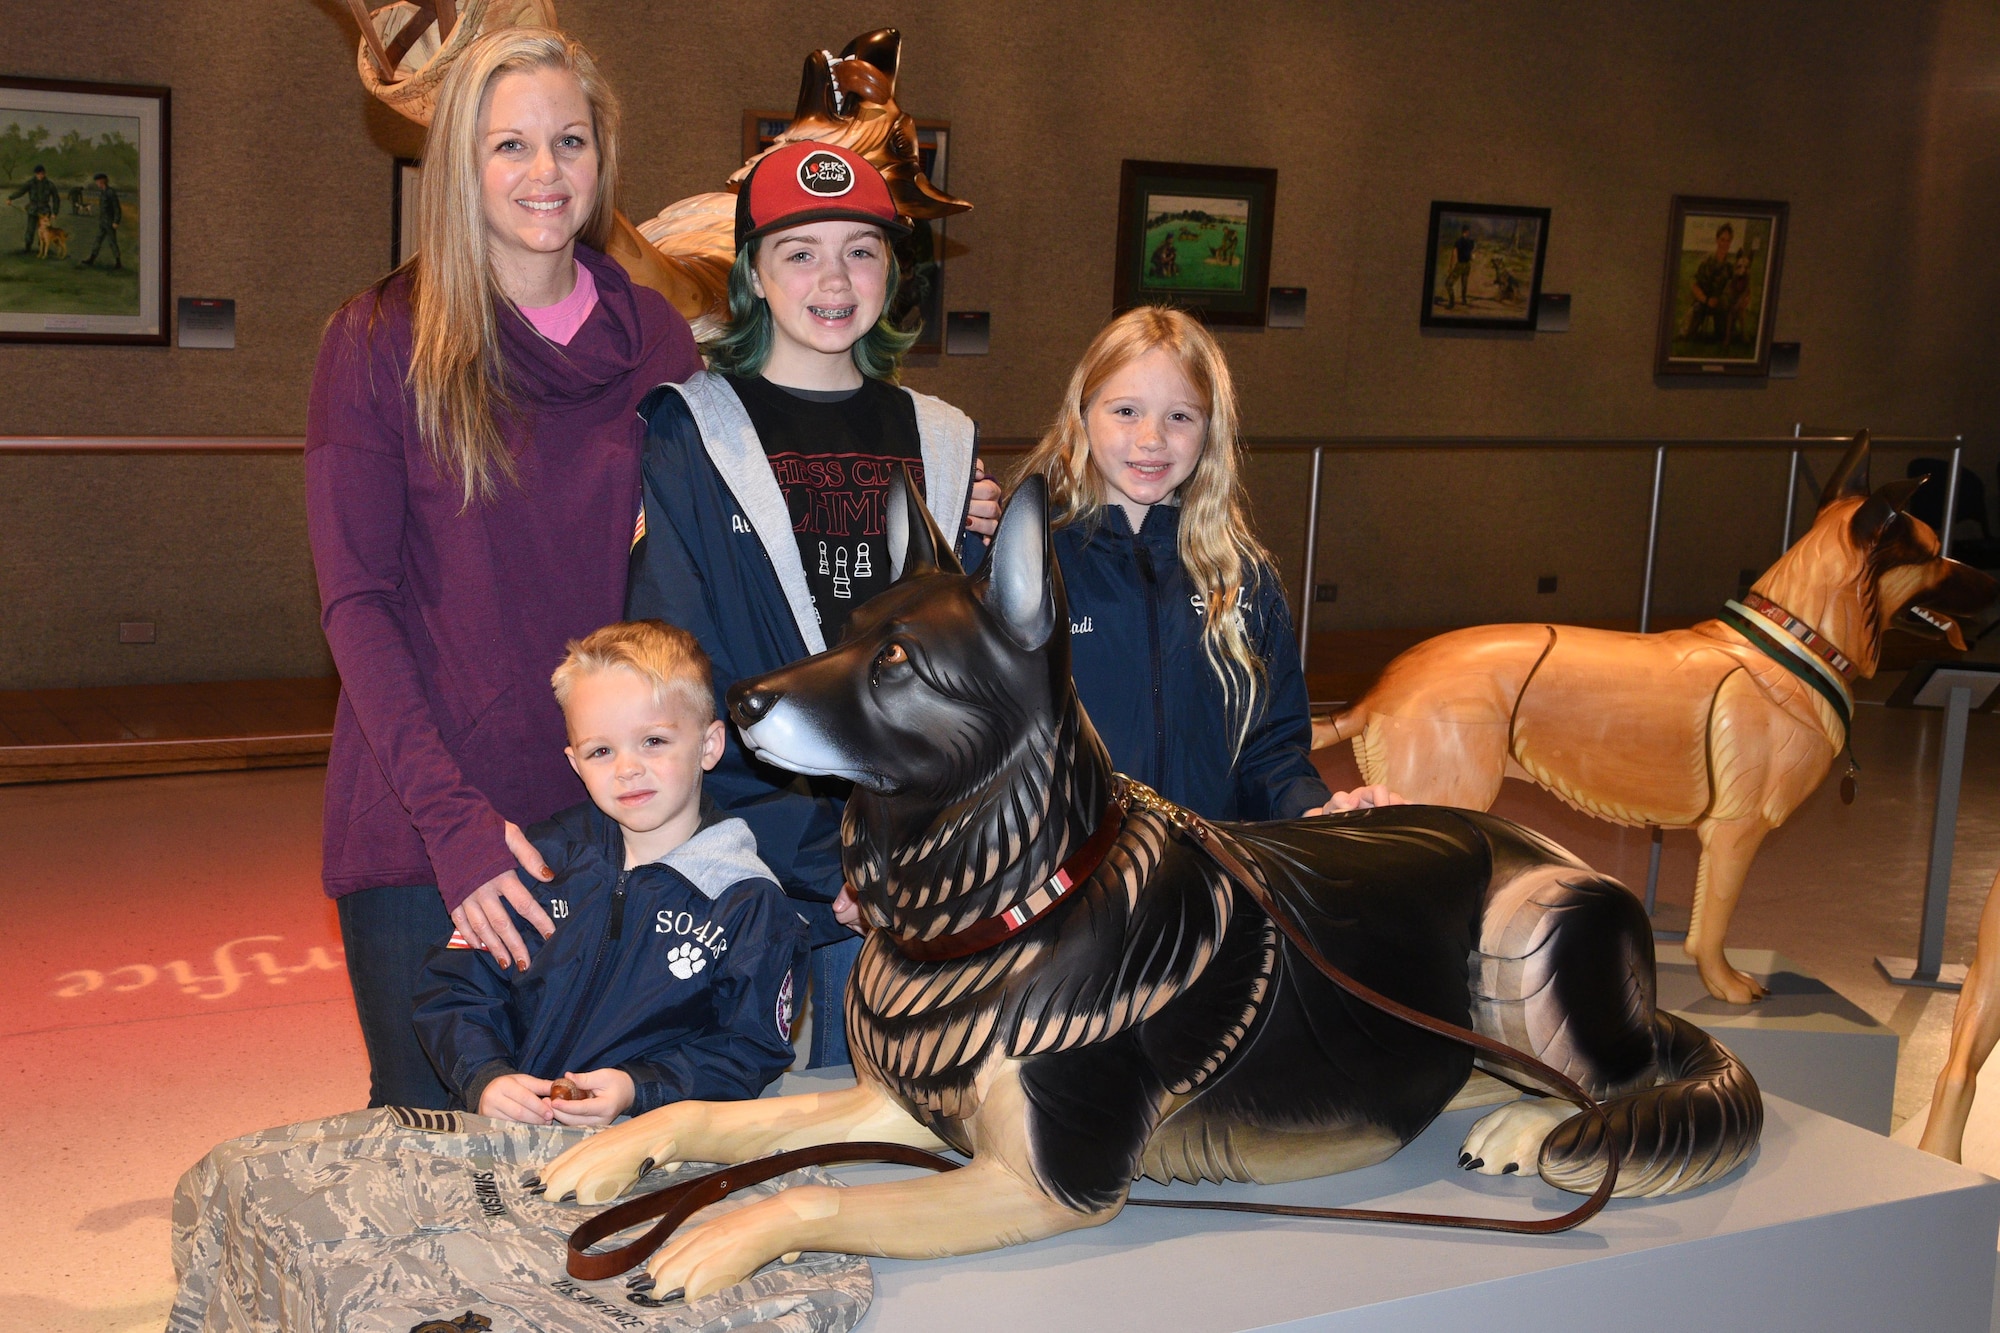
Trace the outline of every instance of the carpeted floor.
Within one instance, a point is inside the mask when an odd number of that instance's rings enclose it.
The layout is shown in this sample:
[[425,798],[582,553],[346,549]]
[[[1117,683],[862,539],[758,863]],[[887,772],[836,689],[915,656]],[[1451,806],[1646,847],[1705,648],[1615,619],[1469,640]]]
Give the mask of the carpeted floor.
[[0,1151],[10,1203],[0,1211],[0,1252],[11,1256],[0,1278],[0,1326],[63,1333],[160,1329],[175,1285],[169,1251],[170,1205],[176,1179],[216,1142],[254,1129],[355,1107],[366,1102],[366,1068],[342,962],[333,908],[317,886],[323,768],[72,783],[0,789],[0,895],[9,925],[0,943],[0,1064],[12,1094],[12,1111],[0,1121]]

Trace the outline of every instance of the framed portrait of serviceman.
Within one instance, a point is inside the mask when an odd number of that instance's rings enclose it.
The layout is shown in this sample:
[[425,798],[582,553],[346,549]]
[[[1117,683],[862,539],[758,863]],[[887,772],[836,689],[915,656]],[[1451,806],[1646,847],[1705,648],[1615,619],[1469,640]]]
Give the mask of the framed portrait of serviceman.
[[1655,375],[1767,376],[1783,261],[1788,206],[1786,202],[1680,196],[1672,200],[1656,348]]
[[168,340],[168,165],[170,92],[167,88],[43,79],[0,78],[0,342],[48,342],[164,345]]

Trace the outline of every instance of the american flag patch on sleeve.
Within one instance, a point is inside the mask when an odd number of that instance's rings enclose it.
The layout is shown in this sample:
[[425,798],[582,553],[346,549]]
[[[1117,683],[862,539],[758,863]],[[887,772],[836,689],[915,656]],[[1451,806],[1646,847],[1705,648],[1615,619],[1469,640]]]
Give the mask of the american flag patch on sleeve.
[[444,946],[448,949],[475,949],[479,947],[465,938],[460,930],[455,929]]
[[636,520],[632,541],[634,549],[643,540],[646,534],[646,523],[644,506],[642,501]]

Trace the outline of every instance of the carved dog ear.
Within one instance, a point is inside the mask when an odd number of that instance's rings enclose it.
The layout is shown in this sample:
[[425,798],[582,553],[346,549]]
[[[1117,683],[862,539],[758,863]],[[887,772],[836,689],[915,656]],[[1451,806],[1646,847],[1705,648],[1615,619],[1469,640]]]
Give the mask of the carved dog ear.
[[1850,531],[1856,543],[1864,548],[1877,542],[1894,519],[1906,511],[1911,499],[1928,477],[1893,481],[1876,490],[1855,513],[1850,521]]
[[936,524],[911,477],[908,464],[900,463],[892,477],[886,503],[885,535],[893,582],[914,575],[933,573],[959,574],[963,572],[949,540]]
[[794,122],[817,120],[836,123],[840,118],[838,96],[832,71],[825,52],[816,50],[807,55],[802,73],[799,95],[793,118]]
[[1022,481],[1003,512],[986,563],[985,605],[999,620],[1019,646],[1033,652],[1046,644],[1056,625],[1056,600],[1053,586],[1054,560],[1049,528],[1046,480],[1037,473]]
[[892,91],[897,70],[900,42],[899,29],[885,28],[862,34],[848,43],[840,53],[845,57],[856,57],[873,66],[889,77]]
[[1821,509],[1841,498],[1869,494],[1870,433],[1863,429],[1856,436],[1829,477],[1821,493],[1819,504]]

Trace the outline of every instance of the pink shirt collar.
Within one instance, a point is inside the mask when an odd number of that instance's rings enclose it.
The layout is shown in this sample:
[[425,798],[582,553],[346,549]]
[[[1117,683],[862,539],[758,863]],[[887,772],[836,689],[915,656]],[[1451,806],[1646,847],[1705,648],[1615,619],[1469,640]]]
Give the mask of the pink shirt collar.
[[586,321],[598,302],[597,287],[589,269],[580,263],[575,263],[576,279],[571,293],[556,304],[538,308],[520,307],[520,312],[540,334],[555,344],[567,345]]

